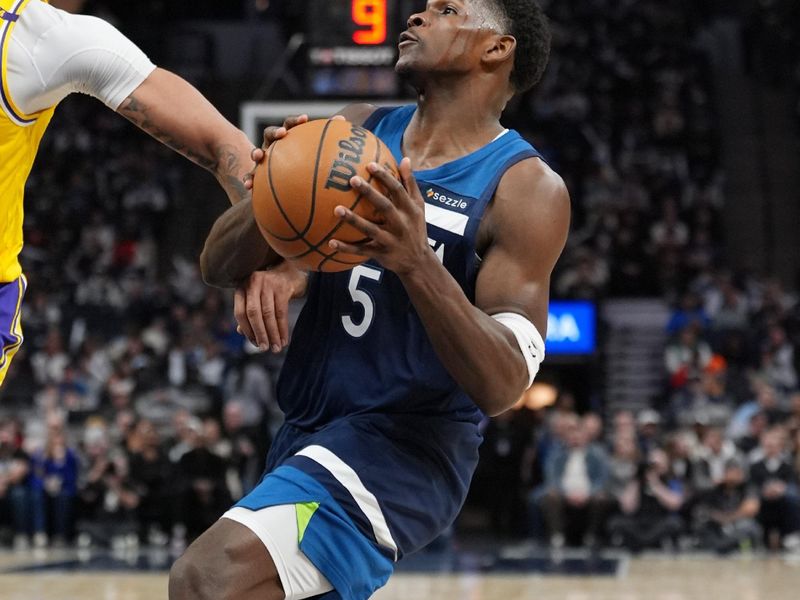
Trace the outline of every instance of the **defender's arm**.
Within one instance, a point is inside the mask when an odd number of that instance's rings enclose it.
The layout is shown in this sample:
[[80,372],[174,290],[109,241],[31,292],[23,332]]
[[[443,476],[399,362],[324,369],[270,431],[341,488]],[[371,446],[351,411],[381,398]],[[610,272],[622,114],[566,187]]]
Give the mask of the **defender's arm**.
[[92,16],[71,14],[42,2],[31,2],[22,13],[14,33],[15,44],[11,45],[8,59],[12,76],[7,79],[11,96],[23,112],[32,114],[56,105],[69,94],[77,92],[91,95],[130,120],[149,134],[213,173],[227,193],[233,204],[249,196],[242,179],[252,167],[250,155],[252,147],[244,134],[231,124],[190,84],[179,77],[155,66],[139,48],[108,22]]
[[245,134],[231,124],[190,84],[178,76],[158,67],[120,106],[118,112],[150,135],[212,173],[226,192],[233,205],[249,197],[250,193],[244,186],[245,176],[252,170],[253,164],[251,157],[252,146]]

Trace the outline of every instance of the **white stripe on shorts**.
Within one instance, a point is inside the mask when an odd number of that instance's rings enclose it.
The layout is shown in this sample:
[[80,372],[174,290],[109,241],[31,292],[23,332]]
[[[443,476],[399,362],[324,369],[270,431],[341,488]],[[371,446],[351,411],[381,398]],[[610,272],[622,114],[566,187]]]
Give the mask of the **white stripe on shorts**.
[[376,541],[382,546],[392,551],[394,556],[394,560],[397,561],[398,549],[390,531],[384,515],[375,496],[367,489],[354,470],[331,451],[321,446],[310,446],[297,453],[297,456],[302,456],[312,460],[328,470],[339,483],[349,491],[358,506],[367,518],[372,526]]

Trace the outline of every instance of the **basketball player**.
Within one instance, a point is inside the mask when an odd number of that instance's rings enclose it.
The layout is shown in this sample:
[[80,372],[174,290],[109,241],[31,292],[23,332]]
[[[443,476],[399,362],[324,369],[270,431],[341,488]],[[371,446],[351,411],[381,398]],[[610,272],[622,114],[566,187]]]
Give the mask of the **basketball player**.
[[[356,176],[350,182],[383,215],[382,224],[367,222],[341,206],[335,213],[373,240],[357,247],[333,239],[329,248],[366,256],[371,260],[347,273],[313,274],[308,282],[285,264],[269,273],[279,296],[307,294],[277,389],[286,418],[269,455],[268,473],[257,487],[192,545],[170,572],[171,600],[272,600],[316,597],[360,600],[369,597],[388,580],[397,559],[426,545],[452,523],[461,508],[477,461],[481,417],[506,412],[531,384],[544,356],[550,274],[566,240],[571,210],[564,183],[516,132],[503,130],[499,118],[510,97],[539,80],[549,55],[549,36],[545,17],[535,0],[430,0],[425,11],[411,16],[400,40],[397,70],[410,77],[419,94],[417,105],[377,110],[362,106],[348,107],[342,115],[376,133],[400,159],[401,183],[374,162],[369,170],[389,190],[385,196]],[[242,244],[254,226],[247,206],[235,206],[219,219],[204,249],[204,273],[209,282],[227,284],[250,274],[245,268],[270,258],[264,241]],[[270,287],[252,279],[249,285],[262,293]],[[280,333],[264,342],[281,345]],[[267,132],[267,142],[284,132]]]
[[252,167],[251,145],[243,134],[229,123],[188,83],[165,70],[157,69],[139,49],[108,23],[93,17],[69,14],[41,0],[0,0],[0,152],[0,386],[23,339],[20,318],[20,307],[26,284],[18,259],[23,243],[23,190],[41,139],[58,103],[71,92],[82,92],[94,96],[156,138],[212,172],[234,203],[249,195],[242,179]]

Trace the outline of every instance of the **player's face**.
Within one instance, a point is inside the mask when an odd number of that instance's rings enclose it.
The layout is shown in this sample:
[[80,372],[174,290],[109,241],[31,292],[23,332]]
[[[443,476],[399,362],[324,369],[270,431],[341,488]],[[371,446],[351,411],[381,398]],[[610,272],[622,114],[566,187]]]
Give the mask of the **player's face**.
[[408,29],[400,36],[399,47],[399,57],[396,67],[398,72],[411,75],[425,73],[467,73],[478,65],[488,42],[498,34],[487,23],[485,11],[480,4],[483,0],[433,0],[427,3],[425,11],[412,15],[408,21]]

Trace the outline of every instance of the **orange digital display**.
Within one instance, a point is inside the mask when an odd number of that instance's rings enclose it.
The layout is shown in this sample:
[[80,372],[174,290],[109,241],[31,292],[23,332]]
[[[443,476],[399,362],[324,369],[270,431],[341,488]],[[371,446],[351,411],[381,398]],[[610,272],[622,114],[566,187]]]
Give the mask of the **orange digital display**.
[[379,45],[385,43],[387,36],[387,0],[352,0],[352,19],[355,24],[361,28],[353,33],[353,40],[356,44],[363,45]]

